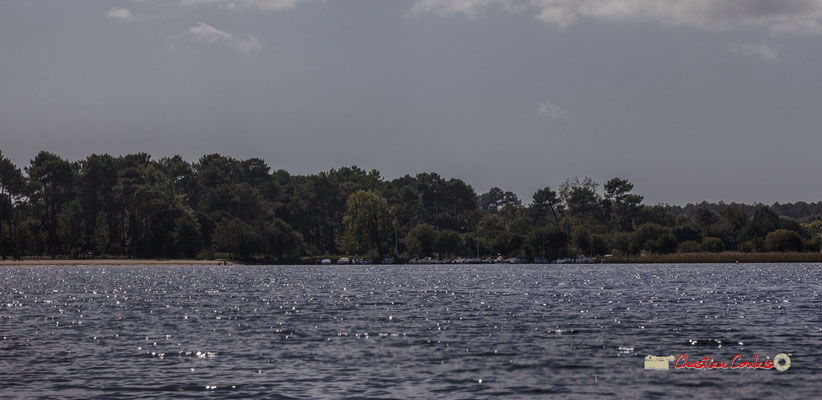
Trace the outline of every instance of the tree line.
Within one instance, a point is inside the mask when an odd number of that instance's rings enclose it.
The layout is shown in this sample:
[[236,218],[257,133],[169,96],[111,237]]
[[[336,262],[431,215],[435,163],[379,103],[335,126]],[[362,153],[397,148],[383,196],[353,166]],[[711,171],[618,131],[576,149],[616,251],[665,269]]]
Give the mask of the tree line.
[[[73,162],[44,150],[21,169],[0,153],[0,257],[44,256],[59,257],[210,258],[221,255],[239,259],[253,258],[280,261],[340,254],[373,257],[463,257],[507,256],[556,258],[583,255],[740,251],[820,251],[822,227],[822,203],[773,206],[705,203],[681,207],[645,204],[630,182],[616,177],[601,185],[589,178],[565,180],[556,186],[538,189],[526,205],[514,193],[495,187],[480,195],[465,181],[428,172],[387,180],[376,170],[367,171],[354,166],[308,175],[293,175],[283,170],[273,170],[260,158],[241,160],[217,154],[206,155],[191,164],[178,155],[154,160],[146,153],[117,156],[95,154]],[[792,216],[779,215],[789,209]]]

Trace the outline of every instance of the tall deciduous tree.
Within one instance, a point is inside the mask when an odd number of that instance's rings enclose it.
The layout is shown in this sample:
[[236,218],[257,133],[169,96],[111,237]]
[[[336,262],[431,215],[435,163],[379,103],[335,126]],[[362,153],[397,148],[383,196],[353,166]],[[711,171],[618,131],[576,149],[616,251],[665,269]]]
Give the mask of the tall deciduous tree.
[[408,256],[421,257],[429,257],[433,252],[437,234],[437,233],[432,225],[424,223],[423,224],[419,224],[412,228],[404,238],[404,242]]
[[13,164],[8,158],[4,157],[0,150],[0,257],[5,259],[7,252],[3,228],[4,224],[8,224],[11,231],[13,226],[12,217],[14,209],[15,198],[21,194],[24,186],[24,179],[20,169]]
[[[114,188],[117,183],[117,175],[116,160],[109,155],[98,155],[94,154],[80,162],[80,169],[77,183],[79,200],[83,210],[85,231],[84,229],[85,247],[89,249],[107,249],[108,243],[103,246],[94,242],[96,237],[102,239],[103,229],[107,229],[106,237],[112,236],[111,229],[115,222],[107,219],[117,214]],[[101,214],[106,221],[97,221]]]
[[229,252],[230,258],[234,259],[239,258],[245,259],[260,251],[262,247],[262,239],[252,226],[238,218],[235,217],[230,219],[226,219],[220,222],[216,227],[213,234],[214,244],[217,250]]
[[58,216],[61,210],[70,198],[72,189],[73,171],[69,162],[52,153],[41,151],[32,161],[27,170],[30,179],[35,185],[33,197],[43,203],[45,210],[42,220],[42,224],[47,233],[46,250],[54,258],[59,252],[59,238],[57,230],[58,224]]
[[272,221],[263,223],[261,230],[261,234],[266,253],[278,260],[291,259],[298,257],[302,249],[303,240],[303,236],[294,230],[291,226],[281,219],[275,217]]
[[343,218],[343,225],[345,230],[343,242],[347,250],[356,254],[366,254],[375,248],[379,258],[383,256],[386,245],[393,233],[393,216],[385,198],[373,192],[359,190],[349,196],[346,202],[346,212]]

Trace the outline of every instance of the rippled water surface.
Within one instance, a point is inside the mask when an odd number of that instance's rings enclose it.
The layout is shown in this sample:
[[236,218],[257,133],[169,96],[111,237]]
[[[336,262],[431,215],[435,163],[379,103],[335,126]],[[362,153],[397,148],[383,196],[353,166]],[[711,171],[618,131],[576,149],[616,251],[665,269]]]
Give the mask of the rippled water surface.
[[[57,267],[0,267],[0,397],[141,398],[227,397],[232,398],[360,398],[607,397],[620,398],[713,395],[762,399],[780,393],[781,398],[818,398],[822,390],[822,316],[822,266],[814,264],[766,265],[679,265],[239,266]],[[792,358],[790,370],[644,370],[644,355],[677,355],[683,353],[694,359],[706,356],[726,362],[739,353],[746,361],[786,353]]]

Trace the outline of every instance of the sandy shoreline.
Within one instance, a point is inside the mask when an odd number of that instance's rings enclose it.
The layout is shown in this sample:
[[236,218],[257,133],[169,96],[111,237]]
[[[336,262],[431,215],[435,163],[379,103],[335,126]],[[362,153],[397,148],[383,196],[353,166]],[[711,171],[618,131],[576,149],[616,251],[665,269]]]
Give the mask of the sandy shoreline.
[[232,265],[232,261],[220,260],[173,259],[30,259],[14,260],[8,259],[0,262],[0,267],[5,266],[22,266],[31,265],[56,266],[60,265],[69,266],[81,266],[134,265]]

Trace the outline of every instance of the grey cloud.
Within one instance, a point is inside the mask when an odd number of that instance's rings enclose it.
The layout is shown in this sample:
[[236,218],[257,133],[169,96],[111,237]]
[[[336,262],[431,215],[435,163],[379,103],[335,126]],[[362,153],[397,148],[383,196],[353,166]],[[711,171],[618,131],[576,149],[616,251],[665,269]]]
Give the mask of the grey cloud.
[[765,43],[759,44],[732,44],[729,45],[730,52],[744,56],[753,57],[758,57],[770,61],[776,60],[778,56],[777,52],[766,44]]
[[132,12],[129,9],[113,7],[107,15],[107,18],[121,21],[126,22],[131,22],[136,19]]
[[822,0],[744,0],[728,1],[706,0],[540,0],[521,1],[511,0],[417,0],[411,9],[417,13],[430,13],[442,16],[460,14],[472,17],[484,9],[496,7],[511,11],[530,10],[538,20],[563,28],[571,25],[582,19],[613,21],[649,22],[709,29],[729,29],[742,26],[764,26],[779,34],[822,34]]
[[233,10],[241,8],[248,8],[262,10],[280,10],[296,8],[300,4],[311,0],[180,0],[181,6],[185,7],[202,5],[209,6],[214,6]]
[[556,120],[564,119],[569,115],[569,111],[553,103],[549,102],[542,102],[538,108],[538,113],[543,116]]
[[418,15],[432,13],[441,16],[456,15],[461,14],[471,18],[476,17],[478,13],[484,9],[491,7],[499,7],[505,10],[513,12],[524,10],[524,5],[521,1],[509,0],[419,0],[414,3],[411,10],[413,14]]
[[238,50],[242,52],[248,52],[257,51],[262,48],[262,43],[254,36],[248,35],[244,38],[238,38],[232,33],[218,29],[204,22],[200,22],[181,33],[172,36],[168,38],[169,44],[173,47],[179,41],[185,39],[189,39],[196,42],[212,46],[221,46]]
[[811,19],[798,19],[798,20],[776,23],[771,26],[771,32],[778,35],[785,34],[812,36],[817,36],[822,35],[822,25],[819,21]]

